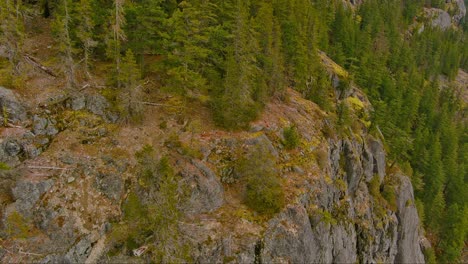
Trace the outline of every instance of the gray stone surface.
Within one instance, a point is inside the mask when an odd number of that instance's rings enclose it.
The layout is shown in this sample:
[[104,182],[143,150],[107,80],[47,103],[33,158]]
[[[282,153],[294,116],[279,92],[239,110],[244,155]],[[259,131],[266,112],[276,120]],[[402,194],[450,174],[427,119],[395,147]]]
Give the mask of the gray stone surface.
[[[105,97],[99,94],[90,94],[86,96],[86,109],[93,113],[93,114],[97,115],[101,117],[105,120],[109,122],[115,122],[119,119],[118,115],[111,110],[111,106],[110,104]],[[81,102],[78,102],[77,105],[80,106]]]
[[92,244],[91,243],[87,238],[83,238],[66,253],[64,258],[66,262],[73,263],[84,263],[87,258],[91,252],[92,248]]
[[245,142],[245,144],[250,145],[258,145],[265,146],[268,150],[273,156],[278,157],[278,152],[275,148],[272,143],[265,134],[261,134],[261,135],[251,138],[247,139]]
[[443,30],[447,29],[451,26],[452,22],[450,15],[445,11],[440,9],[432,8],[429,9],[425,9],[430,19],[432,27],[437,27]]
[[315,263],[319,255],[319,245],[314,241],[314,237],[309,219],[308,213],[302,205],[291,205],[280,214],[280,215],[269,222],[265,235],[263,248],[261,254],[262,261],[266,263]]
[[33,125],[32,132],[36,135],[54,136],[59,133],[59,131],[56,126],[56,121],[53,119],[46,117],[42,117],[38,115],[34,115],[33,120]]
[[13,91],[0,86],[0,110],[2,118],[2,124],[4,121],[4,117],[8,118],[8,121],[14,123],[15,123],[27,120],[27,115],[25,107],[21,103]]
[[[178,242],[182,245],[190,245],[193,261],[199,263],[285,263],[405,263],[424,262],[419,242],[419,221],[414,203],[411,183],[407,177],[399,176],[401,182],[397,189],[397,212],[393,212],[379,204],[380,200],[369,194],[368,183],[376,174],[380,178],[381,184],[385,184],[386,170],[385,151],[381,142],[364,134],[329,141],[328,163],[323,166],[323,174],[308,177],[307,166],[292,166],[293,170],[302,176],[304,183],[300,186],[305,192],[275,216],[263,227],[247,217],[233,221],[225,218],[226,209],[215,211],[225,204],[225,192],[218,176],[205,162],[179,158],[174,169],[182,176],[180,183],[181,190],[187,191],[188,199],[182,207],[186,223],[180,223],[180,236]],[[44,193],[52,187],[54,181],[31,182],[22,180],[12,190],[16,210],[28,217],[33,217],[33,223],[48,237],[47,246],[55,248],[41,261],[45,263],[83,263],[91,253],[95,240],[90,238],[80,225],[80,208],[73,209],[53,208],[46,202],[36,206]],[[112,205],[118,205],[124,196],[124,176],[128,164],[105,156],[82,163],[74,157],[64,155],[60,160],[65,164],[79,166],[75,174],[65,175],[57,184],[63,182],[66,189],[80,184],[84,177],[92,177],[93,185],[89,188],[97,188],[104,199],[110,198]],[[47,140],[44,144],[48,144],[52,136],[58,133],[55,122],[48,116],[35,115],[33,119],[33,134],[20,138],[4,140],[1,144],[0,156],[18,156],[25,152],[25,142]],[[264,134],[256,135],[246,140],[230,139],[219,140],[218,155],[240,147],[260,145],[276,156],[289,160],[291,153],[278,153],[272,141]],[[69,106],[75,110],[85,109],[109,121],[113,120],[111,106],[104,97],[97,95],[87,95],[72,99]],[[157,192],[158,186],[154,184],[147,190],[139,190],[144,203],[152,203],[157,196],[152,196],[151,192]],[[114,257],[99,260],[104,263],[133,262],[144,259],[118,255]],[[12,180],[8,178],[4,180],[12,187]]]
[[419,219],[416,208],[414,204],[414,200],[413,189],[409,178],[399,174],[400,186],[397,195],[397,205],[398,209],[397,216],[399,221],[398,232],[398,252],[396,258],[396,262],[401,263],[424,263],[424,256],[421,249],[419,241],[420,236],[419,223]]
[[9,156],[16,156],[20,155],[23,150],[23,148],[20,142],[16,139],[14,139],[10,138],[10,139],[5,140],[2,145],[5,154]]
[[38,182],[20,181],[12,190],[13,195],[15,199],[15,204],[16,210],[24,216],[28,217],[32,216],[32,210],[34,206],[41,196],[46,192],[53,186],[54,182],[51,178],[49,180]]
[[192,163],[196,169],[194,172],[190,172],[191,175],[186,175],[188,179],[188,185],[190,189],[190,196],[186,210],[187,213],[197,213],[210,212],[220,207],[224,202],[224,189],[216,174],[202,162],[194,160]]
[[72,98],[71,102],[71,106],[72,110],[81,110],[85,108],[86,106],[86,97],[83,95],[81,95],[74,98]]
[[466,10],[465,1],[463,0],[452,0],[453,3],[454,1],[457,6],[458,10],[458,11],[453,17],[452,16],[453,20],[456,24],[460,24],[460,23],[462,20],[466,15]]
[[123,186],[122,175],[118,173],[107,173],[97,172],[96,179],[96,185],[99,190],[103,192],[105,196],[111,199],[116,202],[119,202],[122,197],[123,193]]
[[369,139],[368,142],[370,153],[372,154],[373,162],[373,174],[377,174],[378,175],[380,179],[380,183],[382,183],[384,179],[385,176],[386,164],[385,152],[382,144],[381,141],[373,139]]
[[350,194],[354,193],[361,180],[363,173],[362,165],[360,161],[361,159],[359,150],[362,150],[362,147],[357,142],[353,141],[345,141],[344,146],[345,167],[347,186],[348,184],[348,191]]

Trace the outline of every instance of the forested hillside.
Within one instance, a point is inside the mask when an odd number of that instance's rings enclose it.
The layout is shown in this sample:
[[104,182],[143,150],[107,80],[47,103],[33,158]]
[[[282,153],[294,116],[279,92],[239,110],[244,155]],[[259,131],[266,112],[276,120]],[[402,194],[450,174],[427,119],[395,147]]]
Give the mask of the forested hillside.
[[[382,139],[387,154],[387,171],[401,171],[410,177],[415,190],[415,203],[427,237],[432,245],[424,254],[428,263],[449,263],[462,262],[468,234],[468,194],[467,175],[468,145],[466,84],[455,81],[468,71],[468,57],[466,1],[420,0],[364,0],[360,3],[338,0],[100,0],[0,0],[0,86],[20,90],[28,83],[28,71],[31,66],[61,80],[60,87],[73,97],[86,89],[97,89],[109,102],[123,124],[138,127],[155,94],[163,93],[193,107],[200,105],[209,109],[209,115],[218,128],[228,132],[249,130],[251,123],[259,118],[270,102],[289,102],[292,89],[319,106],[335,134],[352,138],[356,119],[363,120],[366,133]],[[157,166],[147,159],[151,151],[148,147],[136,156],[141,167],[150,162],[151,169],[160,172],[168,181],[161,183],[169,195],[175,195],[174,174],[164,158]],[[355,87],[362,89],[373,107],[367,112],[355,113],[356,104],[346,99]],[[272,207],[260,211],[278,213],[284,202],[257,199],[261,194],[251,193],[247,205],[255,208],[256,203],[273,203]],[[285,149],[294,149],[299,145],[294,125],[285,130]],[[326,55],[343,68],[335,68],[335,77],[331,78],[325,62]],[[33,37],[38,41],[52,39],[46,48],[27,42]],[[443,24],[431,15],[442,12],[448,16],[448,24]],[[203,125],[194,123],[187,130],[193,134]],[[4,107],[3,114],[4,126],[8,126],[8,114]],[[142,226],[122,228],[130,233]],[[277,189],[271,194],[280,197],[284,194]],[[277,187],[276,178],[272,175],[271,186]],[[175,202],[169,199],[165,205],[173,207]],[[136,199],[130,192],[127,203]],[[256,167],[245,160],[243,166]],[[268,164],[268,160],[259,159],[262,164]],[[40,54],[51,54],[47,59]],[[131,211],[137,216],[144,213]]]

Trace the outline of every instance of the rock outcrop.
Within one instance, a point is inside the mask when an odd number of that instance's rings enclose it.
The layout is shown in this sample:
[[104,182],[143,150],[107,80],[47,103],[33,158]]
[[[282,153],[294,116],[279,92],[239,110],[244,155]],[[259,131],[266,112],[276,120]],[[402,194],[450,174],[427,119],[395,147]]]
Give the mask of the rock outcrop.
[[[346,140],[335,143],[330,151],[330,161],[331,177],[334,182],[328,183],[324,180],[320,180],[314,184],[309,197],[299,204],[289,206],[280,214],[269,222],[263,239],[262,259],[267,263],[354,263],[358,261],[362,263],[423,263],[424,259],[419,244],[420,233],[418,228],[419,222],[415,208],[411,185],[408,178],[402,175],[386,175],[385,170],[385,156],[381,142],[370,137],[365,144],[357,140]],[[396,190],[398,198],[398,207],[393,211],[383,208],[379,197],[375,197],[370,193],[368,185],[372,179],[365,175],[373,175],[379,179],[378,183],[383,185],[384,177],[396,177],[401,183]],[[335,182],[342,182],[346,186],[340,186]]]
[[112,112],[111,106],[107,99],[103,96],[99,94],[88,94],[84,95],[81,95],[74,97],[67,102],[67,106],[73,110],[87,110],[96,115],[99,116],[108,122],[116,122],[119,117],[113,110]]
[[[138,178],[140,168],[134,154],[141,149],[141,141],[153,143],[157,158],[166,156],[178,182],[177,206],[181,215],[170,232],[174,243],[186,249],[187,260],[198,263],[424,263],[420,243],[423,239],[410,180],[400,172],[387,172],[386,155],[382,141],[367,132],[366,120],[357,120],[353,127],[341,133],[326,131],[333,128],[324,112],[294,91],[288,90],[290,102],[267,105],[265,117],[251,127],[251,131],[236,132],[216,131],[196,134],[186,131],[186,126],[175,122],[170,125],[178,129],[171,141],[166,129],[152,125],[130,129],[111,127],[118,117],[113,114],[111,105],[101,95],[85,95],[61,100],[62,106],[69,115],[60,115],[49,109],[29,115],[31,127],[21,129],[0,142],[0,161],[19,169],[0,173],[5,208],[0,208],[1,224],[9,228],[3,230],[6,252],[0,253],[3,262],[20,262],[16,248],[26,248],[35,254],[22,261],[46,263],[75,263],[94,262],[107,263],[151,261],[150,254],[134,255],[133,250],[141,248],[153,251],[165,246],[157,243],[157,230],[143,234],[145,239],[137,241],[132,236],[116,243],[114,228],[124,222],[122,207],[131,191],[135,191],[143,207],[157,204],[159,190],[157,160],[151,164],[151,181],[145,182]],[[241,170],[237,171],[236,162],[245,157],[256,146],[261,146],[264,156],[272,157],[272,164],[285,192],[285,206],[276,214],[263,216],[248,208],[243,200],[246,185]],[[339,100],[353,99],[363,117],[371,104],[355,86],[347,92],[339,96]],[[296,126],[300,142],[294,150],[285,150],[283,128],[292,124]],[[9,107],[18,122],[28,121],[28,116],[12,93],[6,91]],[[189,149],[198,145],[200,152]],[[258,164],[260,174],[264,164]]]

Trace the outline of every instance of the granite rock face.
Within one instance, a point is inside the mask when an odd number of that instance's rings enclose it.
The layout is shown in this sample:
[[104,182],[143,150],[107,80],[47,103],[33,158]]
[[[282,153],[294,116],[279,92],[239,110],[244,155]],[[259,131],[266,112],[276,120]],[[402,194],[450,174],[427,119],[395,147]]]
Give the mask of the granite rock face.
[[424,263],[424,257],[420,245],[421,236],[419,228],[414,228],[419,226],[419,219],[414,202],[413,189],[409,178],[403,175],[398,175],[401,182],[398,193],[397,202],[398,209],[397,216],[399,221],[398,232],[398,253],[396,257],[396,262],[403,263]]
[[[411,183],[407,176],[387,173],[385,150],[382,142],[363,131],[344,137],[333,136],[327,139],[315,129],[315,120],[305,124],[298,124],[298,130],[304,142],[296,150],[286,151],[281,144],[282,126],[259,125],[239,138],[223,132],[204,145],[203,158],[190,157],[168,146],[161,155],[170,155],[175,175],[179,180],[181,217],[177,222],[178,230],[174,234],[174,244],[188,246],[191,262],[200,263],[424,263],[420,242],[422,238]],[[96,156],[77,157],[72,150],[61,149],[54,166],[59,166],[58,170],[37,178],[34,174],[27,177],[18,177],[11,173],[2,173],[0,179],[4,191],[12,197],[2,198],[5,203],[10,202],[5,213],[1,212],[2,220],[15,209],[41,234],[42,243],[31,251],[42,255],[33,262],[48,263],[81,263],[99,259],[99,263],[150,262],[149,256],[132,256],[132,250],[141,246],[158,247],[158,242],[147,242],[155,234],[148,234],[148,240],[129,243],[133,246],[117,245],[119,252],[111,257],[106,255],[115,245],[111,244],[112,230],[119,222],[123,213],[121,205],[125,203],[132,186],[144,205],[154,203],[158,189],[157,179],[146,187],[139,186],[133,174],[138,173],[131,158],[120,158],[92,148]],[[280,178],[289,185],[285,187],[300,191],[289,195],[286,206],[278,213],[262,220],[240,200],[243,194],[242,178],[235,173],[236,152],[243,153],[258,145],[279,163],[286,164],[283,168],[276,168]],[[56,144],[67,128],[50,112],[31,114],[31,128],[19,136],[5,139],[0,142],[0,160],[14,161],[15,165],[39,154],[51,143]],[[82,95],[65,102],[73,110],[88,110],[94,118],[112,123],[117,120],[105,98],[99,95]],[[382,195],[382,189],[394,191],[396,201],[387,201]],[[305,113],[304,120],[309,122],[311,112],[291,110],[287,114]],[[323,161],[317,162],[317,143],[323,151]],[[101,127],[93,123],[91,119],[89,129],[99,131]],[[109,130],[109,139],[105,144],[117,144]],[[304,163],[295,163],[293,155],[299,156]],[[53,159],[48,151],[46,157]]]
[[[407,176],[399,175],[386,175],[385,168],[385,154],[382,143],[378,140],[369,137],[365,140],[349,139],[332,143],[329,153],[329,162],[332,179],[345,182],[345,188],[328,183],[324,180],[319,180],[311,187],[310,191],[299,204],[290,205],[281,213],[270,221],[263,237],[261,260],[267,263],[352,263],[358,262],[363,263],[425,263],[419,241],[420,236],[419,221],[415,207],[411,184]],[[378,197],[373,197],[368,187],[372,177],[379,177],[378,183],[384,184],[384,177],[397,177],[399,184],[396,189],[397,201],[396,212],[383,208]]]
[[266,263],[313,263],[317,261],[319,249],[314,236],[306,209],[300,205],[292,205],[285,209],[282,213],[272,220],[271,220],[265,233],[263,250],[262,251],[262,260]]

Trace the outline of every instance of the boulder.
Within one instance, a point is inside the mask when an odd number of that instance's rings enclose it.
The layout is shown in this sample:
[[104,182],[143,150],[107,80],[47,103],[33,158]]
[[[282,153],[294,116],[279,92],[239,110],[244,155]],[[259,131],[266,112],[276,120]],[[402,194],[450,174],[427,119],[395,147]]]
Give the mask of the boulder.
[[86,106],[86,97],[84,95],[80,95],[80,96],[75,97],[71,99],[71,106],[72,110],[76,110],[75,111],[84,109]]
[[[111,110],[111,106],[110,104],[104,96],[97,94],[90,94],[86,96],[86,109],[90,111],[92,113],[101,117],[105,120],[109,122],[116,122],[118,119],[118,115]],[[81,107],[82,105],[81,99],[78,99],[78,102],[75,102],[75,107]]]
[[54,136],[59,133],[59,131],[56,127],[56,120],[52,119],[48,117],[42,117],[38,115],[34,115],[33,120],[33,126],[32,131],[36,136],[41,135],[50,136]]
[[120,202],[121,197],[122,199],[124,185],[122,180],[122,176],[120,174],[116,173],[107,173],[97,172],[97,175],[95,179],[96,186],[105,196],[109,198],[115,202]]
[[5,154],[12,157],[20,155],[23,150],[23,148],[20,142],[16,139],[11,138],[6,140],[2,143],[2,146]]
[[254,145],[252,146],[258,145],[265,146],[268,151],[275,157],[278,157],[279,155],[272,143],[266,135],[262,133],[261,135],[251,138],[247,139],[245,142],[246,145]]
[[450,15],[445,11],[440,9],[434,8],[425,8],[426,16],[427,16],[431,22],[431,26],[434,27],[440,28],[441,30],[445,30],[449,28],[451,26],[452,22]]
[[46,192],[54,185],[54,181],[50,178],[49,180],[37,182],[24,181],[20,181],[12,190],[13,195],[15,199],[15,206],[17,211],[26,217],[32,216],[33,210],[32,210],[34,206],[41,196]]
[[7,118],[9,122],[16,123],[24,121],[27,119],[27,115],[25,107],[22,105],[13,91],[0,86],[0,109],[2,113],[2,124],[5,120],[3,119]]
[[186,213],[192,214],[208,212],[214,211],[224,204],[224,189],[216,174],[202,162],[194,160],[192,163],[193,167],[187,164],[187,170],[182,173],[188,184],[190,191],[190,195],[188,203],[185,209]]

